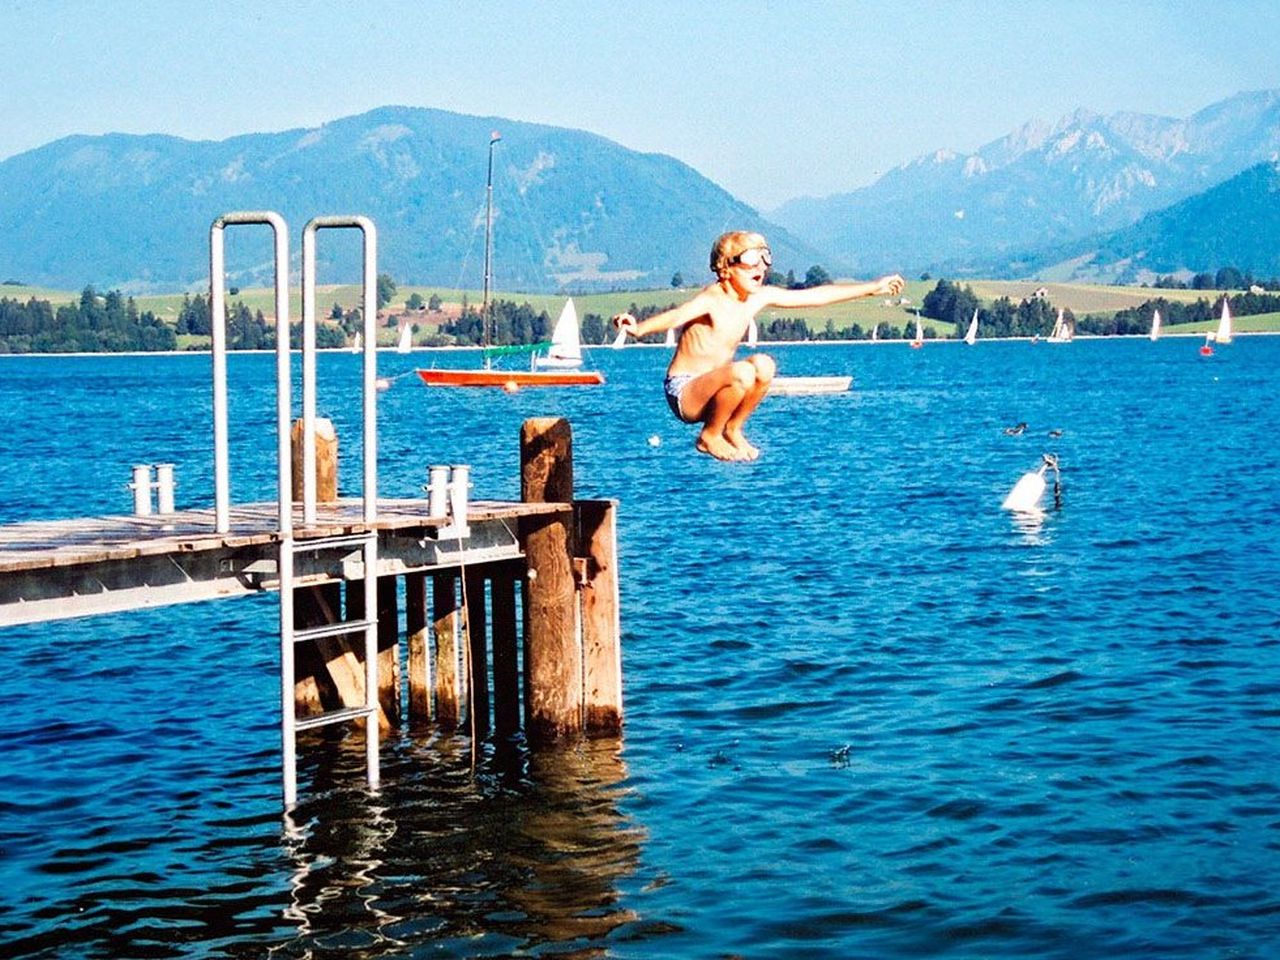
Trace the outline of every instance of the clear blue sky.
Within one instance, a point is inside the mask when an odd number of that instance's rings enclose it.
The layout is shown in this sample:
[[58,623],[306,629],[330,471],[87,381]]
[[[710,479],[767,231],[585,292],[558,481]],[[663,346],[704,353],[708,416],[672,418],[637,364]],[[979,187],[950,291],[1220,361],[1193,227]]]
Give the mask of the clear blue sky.
[[201,140],[314,125],[384,105],[424,106],[587,129],[636,150],[669,154],[689,164],[743,200],[766,210],[791,197],[843,192],[868,183],[891,167],[942,147],[967,153],[1032,119],[1053,120],[1079,107],[1106,114],[1123,110],[1183,117],[1241,90],[1280,88],[1280,3],[1275,0],[1096,0],[795,2],[496,0],[482,3],[378,0],[0,0],[0,159],[73,133],[158,132]]

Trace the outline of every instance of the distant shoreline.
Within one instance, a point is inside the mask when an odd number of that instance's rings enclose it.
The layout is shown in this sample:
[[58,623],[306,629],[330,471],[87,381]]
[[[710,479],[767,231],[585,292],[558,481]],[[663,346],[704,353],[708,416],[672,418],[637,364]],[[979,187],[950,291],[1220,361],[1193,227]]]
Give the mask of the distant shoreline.
[[[26,358],[94,357],[179,357],[208,358],[212,353],[207,350],[182,351],[58,352],[0,353],[0,360]],[[874,340],[864,339],[849,339],[789,341],[762,341],[756,344],[756,349],[765,350],[777,347],[815,347],[835,345],[863,346],[901,345],[912,342],[906,338]],[[1148,334],[1126,334],[1104,335],[1078,334],[1072,341],[1149,340]],[[476,346],[414,347],[409,354],[480,352],[483,348]],[[1205,332],[1163,332],[1159,339],[1203,339]],[[983,343],[1047,341],[1043,338],[1021,337],[980,338]],[[1233,339],[1253,337],[1280,336],[1280,331],[1248,331],[1233,333]],[[632,343],[621,349],[672,349],[667,344]],[[228,355],[275,355],[275,349],[228,351]],[[962,344],[964,340],[951,338],[926,338],[924,344]],[[347,347],[319,349],[319,353],[329,355],[333,354],[356,353]],[[583,344],[583,349],[592,351],[616,349],[609,344]],[[376,347],[377,353],[399,353],[394,346]],[[295,348],[290,353],[300,355],[301,351]]]

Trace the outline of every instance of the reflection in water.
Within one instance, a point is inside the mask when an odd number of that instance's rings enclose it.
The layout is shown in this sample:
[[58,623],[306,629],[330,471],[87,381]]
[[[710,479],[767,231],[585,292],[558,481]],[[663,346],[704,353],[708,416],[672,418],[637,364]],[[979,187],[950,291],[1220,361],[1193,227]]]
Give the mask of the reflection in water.
[[1032,510],[1016,511],[1009,512],[1014,526],[1021,535],[1022,542],[1028,546],[1046,546],[1050,539],[1044,534],[1044,525],[1048,514],[1042,509],[1037,508]]
[[362,747],[358,737],[332,744],[333,750],[313,763],[310,798],[284,819],[283,846],[292,865],[291,900],[284,917],[296,926],[294,938],[273,948],[272,956],[311,956],[339,946],[350,956],[385,957],[425,943],[444,954],[493,954],[553,944],[582,956],[604,954],[604,937],[636,917],[618,906],[618,881],[636,871],[644,835],[618,809],[626,773],[617,739],[593,740],[530,755],[519,745],[488,743],[480,768],[471,769],[465,737],[441,737],[427,744],[400,743],[384,762],[384,787],[372,793],[358,786]]

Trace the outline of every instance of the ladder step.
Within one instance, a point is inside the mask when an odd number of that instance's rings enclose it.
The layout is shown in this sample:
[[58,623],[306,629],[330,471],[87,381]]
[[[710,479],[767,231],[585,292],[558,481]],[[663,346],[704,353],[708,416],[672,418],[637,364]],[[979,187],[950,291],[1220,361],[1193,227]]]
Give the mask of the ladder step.
[[362,546],[371,541],[377,541],[377,532],[372,530],[364,533],[359,533],[319,537],[304,539],[295,539],[284,542],[293,553],[335,549]]
[[363,631],[377,623],[373,620],[361,619],[362,620],[347,621],[306,628],[298,628],[293,631],[293,638],[295,642],[314,640],[346,635]]
[[294,729],[300,731],[370,717],[379,707],[362,706],[329,711],[321,714],[296,720]]

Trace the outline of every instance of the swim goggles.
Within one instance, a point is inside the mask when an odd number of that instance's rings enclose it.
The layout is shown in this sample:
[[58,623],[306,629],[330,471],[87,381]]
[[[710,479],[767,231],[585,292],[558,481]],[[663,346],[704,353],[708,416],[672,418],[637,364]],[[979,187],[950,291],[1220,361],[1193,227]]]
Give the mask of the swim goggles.
[[762,264],[767,267],[772,265],[771,250],[767,247],[755,247],[743,251],[729,260],[729,266],[740,265],[754,267]]

